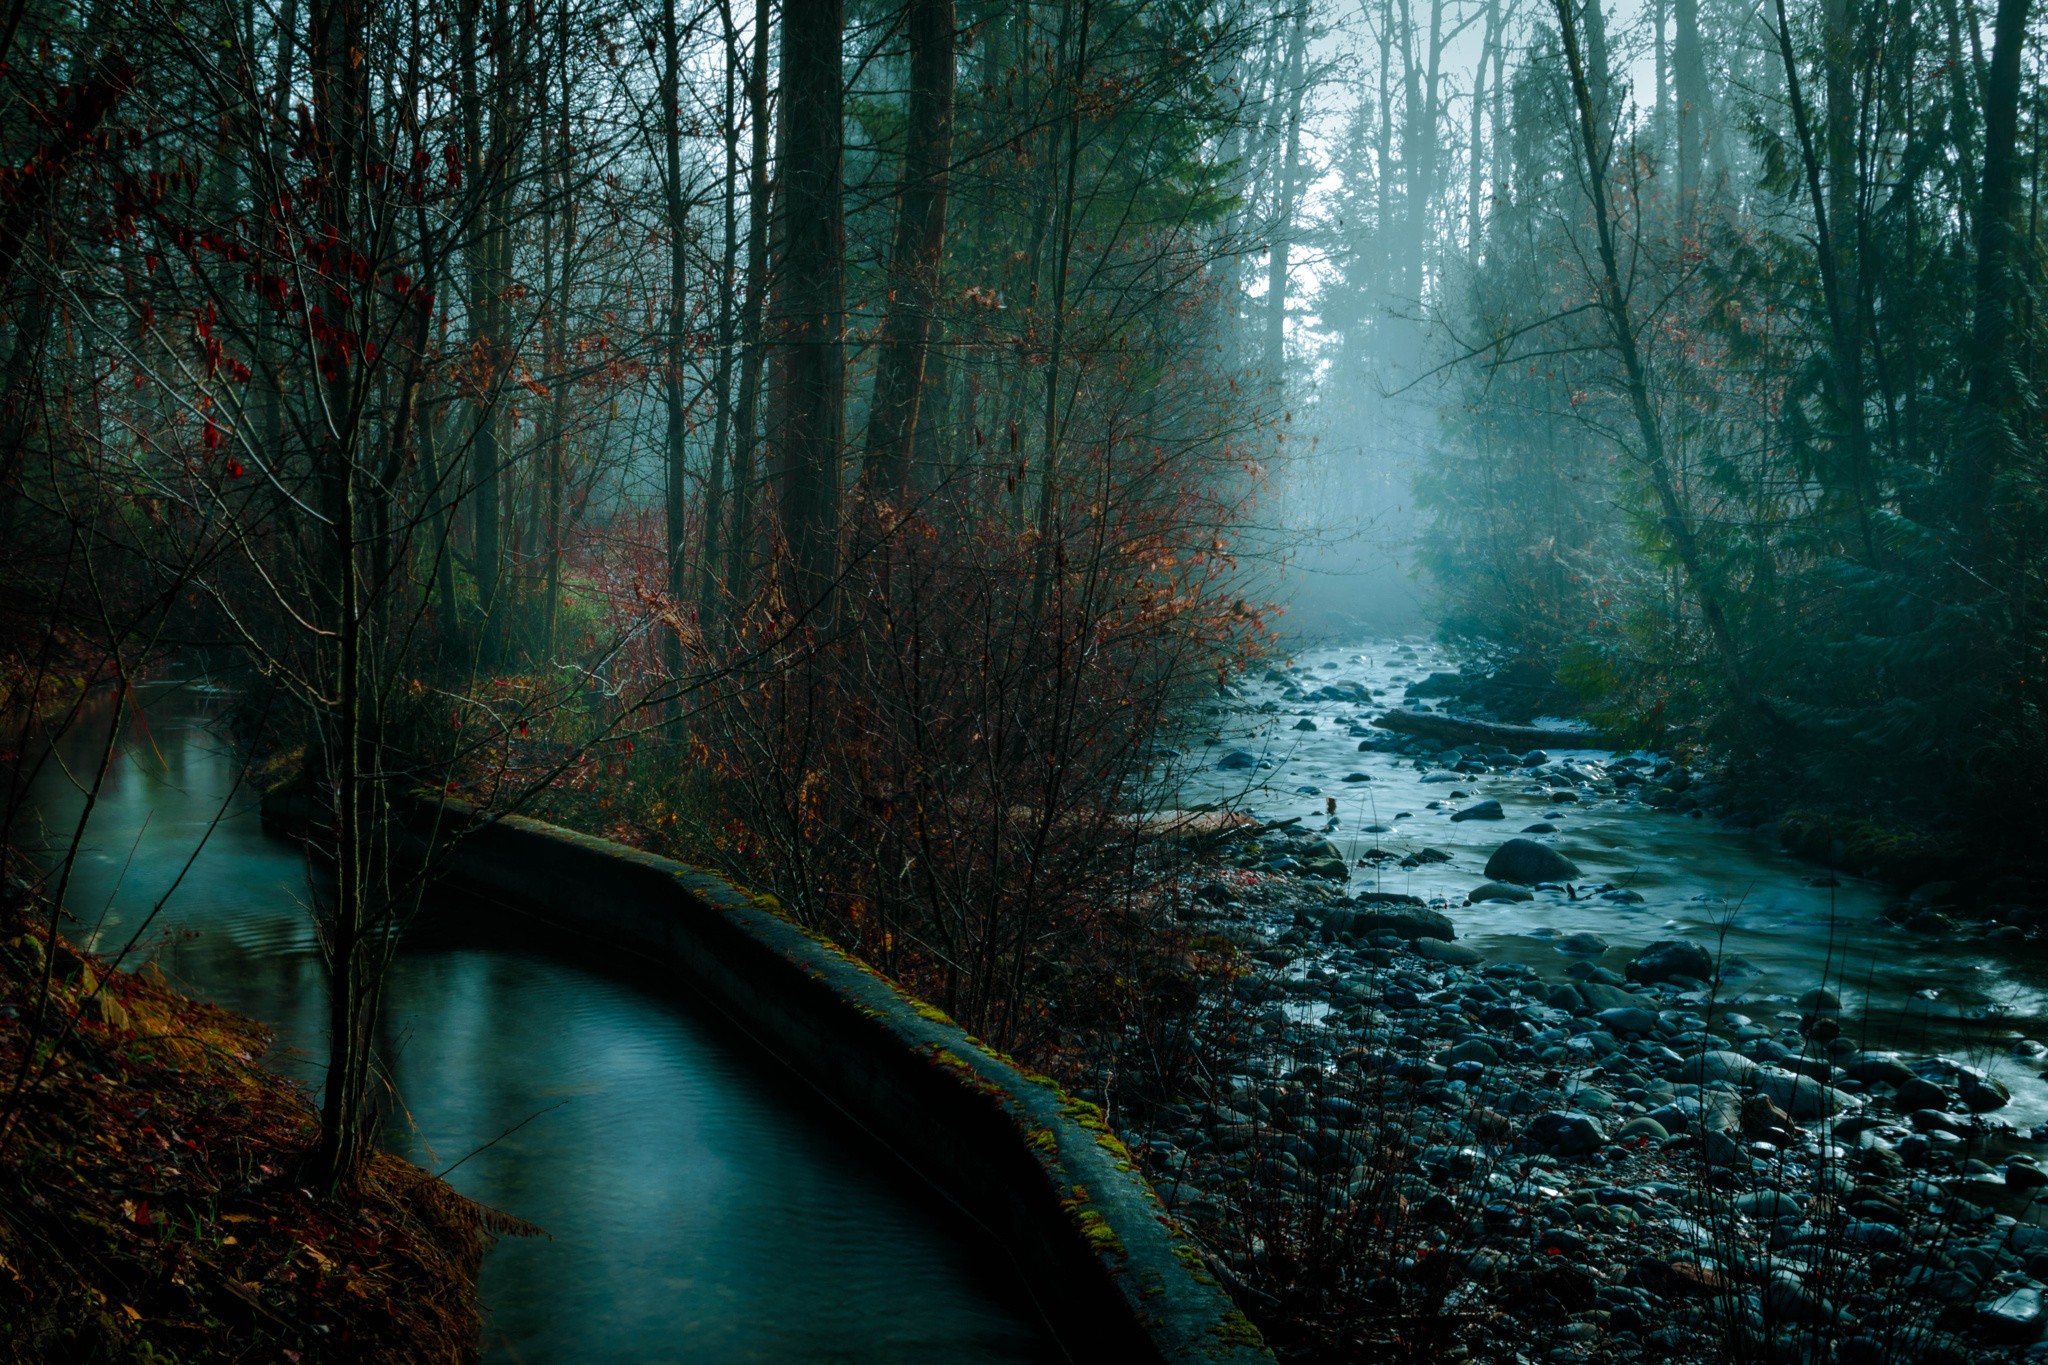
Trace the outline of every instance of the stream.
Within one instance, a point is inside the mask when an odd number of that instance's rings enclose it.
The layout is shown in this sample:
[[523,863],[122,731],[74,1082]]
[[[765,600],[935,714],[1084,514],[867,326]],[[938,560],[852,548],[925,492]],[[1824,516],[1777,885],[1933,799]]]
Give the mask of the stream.
[[[765,1058],[628,965],[563,951],[520,921],[437,908],[408,940],[389,978],[381,1053],[394,1082],[385,1145],[449,1179],[465,1195],[542,1226],[548,1238],[502,1240],[484,1261],[485,1359],[492,1362],[1028,1362],[1061,1358],[1030,1307],[1006,1288],[1002,1255]],[[261,832],[254,789],[234,790],[241,760],[216,726],[227,699],[195,684],[140,687],[134,716],[87,833],[67,898],[73,937],[102,952],[120,951],[226,803],[228,812],[126,966],[153,955],[175,985],[270,1025],[278,1040],[268,1061],[317,1092],[326,1044],[325,989],[305,900],[306,872],[294,848]],[[82,801],[78,787],[52,764],[42,774],[24,844],[62,851]],[[89,779],[108,720],[105,708],[58,743],[68,773]]]
[[[1610,764],[1626,756],[1595,748],[1552,748],[1544,767],[1450,774],[1446,761],[1361,747],[1388,737],[1371,719],[1404,704],[1406,686],[1461,662],[1434,642],[1420,636],[1304,649],[1270,675],[1243,678],[1207,719],[1211,729],[1176,763],[1167,803],[1185,808],[1228,803],[1268,821],[1300,817],[1302,829],[1321,832],[1346,855],[1352,892],[1380,890],[1418,896],[1447,909],[1462,938],[1494,961],[1521,961],[1555,978],[1570,961],[1556,946],[1568,936],[1593,932],[1612,946],[1592,961],[1618,974],[1641,947],[1659,939],[1693,938],[1720,958],[1724,975],[1718,1002],[1757,1014],[1788,1010],[1800,993],[1824,983],[1839,993],[1852,1034],[1873,1047],[1951,1053],[1988,1069],[2012,1089],[2013,1101],[1996,1116],[2021,1131],[2048,1121],[2048,1085],[2012,1046],[2024,1037],[2048,1041],[2048,966],[2033,946],[1910,933],[1879,918],[1897,896],[1885,888],[1795,859],[1758,832],[1727,827],[1711,817],[1680,816],[1599,789]],[[1538,890],[1532,900],[1465,903],[1493,850],[1517,835],[1551,844],[1580,867],[1579,900],[1561,889]],[[1454,813],[1484,800],[1498,800],[1506,818],[1453,820]],[[1398,860],[1429,847],[1449,859],[1404,869]],[[1250,754],[1260,767],[1221,767],[1232,753]],[[1395,855],[1373,868],[1358,863],[1373,848]],[[1317,694],[1362,684],[1370,697]],[[1523,834],[1538,822],[1555,826],[1555,833]]]

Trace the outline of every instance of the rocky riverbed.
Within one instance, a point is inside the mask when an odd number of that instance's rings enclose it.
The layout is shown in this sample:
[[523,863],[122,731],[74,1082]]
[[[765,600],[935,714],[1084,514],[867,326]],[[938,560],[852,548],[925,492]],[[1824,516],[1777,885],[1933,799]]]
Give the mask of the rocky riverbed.
[[1213,1047],[1201,1095],[1124,1119],[1127,1136],[1163,1192],[1214,1250],[1214,1268],[1290,1355],[1324,1360],[1393,1347],[1419,1359],[2047,1360],[2048,1223],[2035,1204],[2048,1179],[2045,997],[2020,934],[1922,919],[1933,903],[1823,873],[1716,819],[1711,779],[1655,754],[1448,745],[1376,727],[1371,719],[1449,661],[1414,641],[1323,652],[1235,690],[1175,769],[1177,805],[1239,812],[1192,840],[1181,913],[1228,978],[1199,1024]]
[[1440,912],[1403,900],[1360,901],[1282,874],[1234,872],[1202,881],[1187,912],[1241,972],[1207,1019],[1224,1072],[1208,1099],[1162,1108],[1126,1132],[1163,1194],[1215,1251],[1215,1268],[1289,1353],[1320,1360],[1400,1344],[1429,1359],[1726,1359],[1746,1342],[1762,1357],[1861,1361],[2042,1359],[2048,1236],[2035,1204],[2048,1176],[2048,1147],[2001,1117],[2008,1091],[1994,1076],[1954,1057],[1867,1050],[1850,1035],[1833,992],[1818,988],[1784,1008],[1749,1011],[1719,1001],[1707,948],[1681,939],[1651,944],[1616,972],[1579,960],[1548,976],[1466,946]]

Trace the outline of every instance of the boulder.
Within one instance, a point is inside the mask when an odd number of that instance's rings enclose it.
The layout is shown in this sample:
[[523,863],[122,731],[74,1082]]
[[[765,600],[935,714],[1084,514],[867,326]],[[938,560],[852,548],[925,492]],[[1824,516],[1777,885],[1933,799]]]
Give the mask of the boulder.
[[1958,1092],[1966,1105],[1972,1112],[1985,1113],[2004,1107],[2011,1099],[2011,1092],[2003,1083],[1973,1067],[1964,1067],[1958,1069]]
[[1735,1052],[1716,1050],[1685,1060],[1679,1070],[1683,1081],[1695,1084],[1727,1082],[1740,1086],[1747,1084],[1759,1068],[1754,1061]]
[[1470,820],[1498,820],[1506,818],[1499,801],[1489,799],[1461,809],[1451,816],[1452,823]]
[[1648,1035],[1656,1029],[1658,1017],[1654,1011],[1640,1007],[1621,1007],[1604,1009],[1594,1016],[1596,1021],[1611,1031],[1620,1034]]
[[1843,1069],[1852,1079],[1865,1083],[1882,1083],[1896,1086],[1915,1079],[1914,1074],[1895,1052],[1858,1051],[1843,1062]]
[[1258,761],[1257,756],[1247,751],[1237,750],[1228,754],[1217,763],[1218,768],[1224,770],[1246,770],[1254,768]]
[[1432,937],[1422,937],[1413,941],[1411,947],[1416,954],[1430,960],[1454,966],[1477,966],[1483,961],[1483,957],[1476,949]]
[[1409,941],[1431,938],[1447,942],[1456,938],[1455,926],[1448,917],[1436,911],[1418,907],[1387,907],[1364,911],[1351,912],[1353,925],[1350,932],[1367,938],[1388,933]]
[[1490,881],[1476,888],[1468,894],[1468,904],[1478,904],[1485,901],[1529,901],[1534,899],[1533,893],[1520,886]]
[[1605,1145],[1607,1138],[1599,1123],[1590,1115],[1577,1111],[1549,1111],[1538,1116],[1525,1131],[1524,1140],[1530,1147],[1567,1156],[1589,1155]]
[[1555,945],[1557,951],[1570,955],[1590,958],[1604,955],[1611,945],[1603,938],[1595,933],[1576,933],[1568,936]]
[[1909,1075],[1905,1080],[1895,1082],[1895,1103],[1901,1111],[1945,1108],[1949,1100],[1947,1092],[1935,1082],[1916,1076]]
[[1667,982],[1681,977],[1705,981],[1711,979],[1714,971],[1712,958],[1704,947],[1690,940],[1661,940],[1652,943],[1627,966],[1626,975],[1631,980],[1647,983]]
[[1848,1095],[1812,1078],[1778,1067],[1763,1066],[1756,1069],[1751,1079],[1758,1088],[1797,1122],[1830,1117],[1852,1106],[1854,1102]]
[[1531,839],[1514,838],[1501,845],[1488,860],[1484,875],[1495,881],[1532,885],[1543,882],[1571,881],[1582,876],[1577,866],[1553,848]]

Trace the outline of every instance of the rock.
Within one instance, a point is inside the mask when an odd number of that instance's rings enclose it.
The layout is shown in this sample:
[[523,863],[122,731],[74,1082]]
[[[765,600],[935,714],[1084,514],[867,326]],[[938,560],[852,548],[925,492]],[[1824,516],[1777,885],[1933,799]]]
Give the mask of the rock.
[[1568,1156],[1590,1154],[1605,1145],[1607,1136],[1593,1117],[1580,1111],[1547,1111],[1533,1120],[1524,1133],[1524,1141],[1537,1149]]
[[1314,732],[1319,728],[1311,718],[1303,717],[1291,728],[1296,731]]
[[1579,868],[1555,849],[1531,839],[1514,838],[1501,845],[1490,857],[1484,870],[1486,876],[1494,881],[1533,885],[1543,882],[1573,881],[1581,876]]
[[2028,1286],[2021,1286],[1976,1306],[1980,1324],[1988,1334],[2006,1341],[2031,1341],[2040,1336],[2045,1322],[2042,1291]]
[[1851,1097],[1810,1077],[1777,1067],[1758,1067],[1752,1078],[1752,1082],[1795,1120],[1802,1121],[1830,1117],[1852,1107],[1854,1102]]
[[1807,1012],[1837,1011],[1842,1008],[1841,1000],[1834,991],[1824,988],[1815,988],[1800,995],[1796,1002],[1797,1008]]
[[1529,901],[1534,899],[1534,893],[1520,886],[1489,881],[1476,888],[1468,894],[1468,904],[1478,904],[1485,901]]
[[1639,1137],[1659,1141],[1665,1140],[1669,1135],[1668,1130],[1655,1117],[1641,1116],[1630,1120],[1621,1126],[1616,1135],[1616,1140],[1626,1140]]
[[1499,1052],[1493,1045],[1482,1039],[1468,1039],[1449,1049],[1444,1055],[1444,1059],[1450,1063],[1475,1062],[1485,1065],[1497,1065],[1501,1060]]
[[2001,1082],[1972,1067],[1962,1067],[1958,1074],[1958,1091],[1966,1106],[1974,1113],[1986,1113],[2003,1107],[2011,1101],[2011,1091]]
[[1592,933],[1579,933],[1568,936],[1556,945],[1557,951],[1571,955],[1586,957],[1596,957],[1602,955],[1609,950],[1610,945],[1604,938]]
[[2032,1163],[2015,1159],[2008,1162],[2004,1169],[2004,1182],[2010,1188],[2028,1190],[2048,1187],[2048,1172]]
[[[1352,925],[1349,932],[1368,937],[1389,932],[1409,942],[1426,937],[1449,942],[1456,938],[1455,927],[1446,915],[1424,908],[1399,907],[1378,909],[1367,912],[1350,912]],[[1333,921],[1343,911],[1332,914]]]
[[1654,1011],[1639,1007],[1602,1009],[1595,1017],[1596,1022],[1616,1033],[1627,1034],[1648,1035],[1654,1031],[1659,1020]]
[[1421,937],[1412,942],[1412,950],[1419,956],[1448,965],[1465,966],[1477,966],[1485,959],[1475,948],[1430,937]]
[[1451,816],[1452,823],[1470,820],[1495,820],[1504,819],[1504,812],[1498,800],[1485,800],[1459,810]]
[[1547,834],[1557,832],[1558,826],[1545,821],[1527,827],[1521,832],[1525,834]]
[[1894,1098],[1899,1109],[1906,1111],[1925,1109],[1944,1109],[1949,1101],[1949,1094],[1936,1083],[1917,1076],[1909,1076],[1906,1080],[1897,1083]]
[[1684,1081],[1694,1084],[1726,1082],[1741,1086],[1748,1084],[1759,1067],[1754,1061],[1735,1052],[1718,1050],[1707,1052],[1696,1058],[1687,1059],[1679,1070]]
[[1256,756],[1247,751],[1237,750],[1228,754],[1217,763],[1217,768],[1225,770],[1244,770],[1254,768],[1258,761]]
[[1301,872],[1305,875],[1315,876],[1337,881],[1348,880],[1350,874],[1347,861],[1340,850],[1328,840],[1323,840],[1302,850],[1297,856]]
[[79,1002],[79,1011],[82,1017],[107,1027],[119,1030],[126,1030],[132,1027],[132,1019],[123,1002],[102,990],[84,996]]
[[1773,1219],[1781,1216],[1800,1213],[1801,1209],[1800,1201],[1791,1196],[1772,1190],[1761,1190],[1739,1196],[1734,1200],[1734,1207],[1738,1213],[1752,1218]]
[[1661,940],[1652,943],[1627,966],[1626,975],[1631,980],[1647,983],[1666,982],[1682,977],[1706,981],[1713,977],[1713,960],[1704,947],[1690,940]]
[[1843,1069],[1851,1078],[1863,1083],[1882,1083],[1896,1086],[1916,1078],[1896,1053],[1860,1051],[1843,1061]]

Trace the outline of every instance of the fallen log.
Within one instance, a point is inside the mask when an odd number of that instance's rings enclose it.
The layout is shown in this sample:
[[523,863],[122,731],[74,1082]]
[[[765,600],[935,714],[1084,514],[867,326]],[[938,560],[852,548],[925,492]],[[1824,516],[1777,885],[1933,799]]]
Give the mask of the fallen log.
[[1612,749],[1626,747],[1614,738],[1596,731],[1562,730],[1488,722],[1413,710],[1393,710],[1378,717],[1373,723],[1381,728],[1452,744],[1496,744],[1519,753],[1534,749]]

